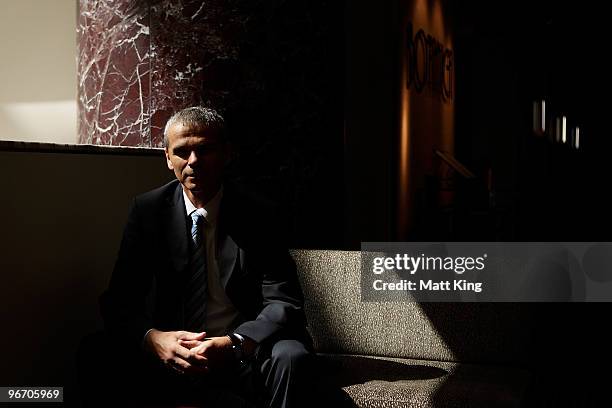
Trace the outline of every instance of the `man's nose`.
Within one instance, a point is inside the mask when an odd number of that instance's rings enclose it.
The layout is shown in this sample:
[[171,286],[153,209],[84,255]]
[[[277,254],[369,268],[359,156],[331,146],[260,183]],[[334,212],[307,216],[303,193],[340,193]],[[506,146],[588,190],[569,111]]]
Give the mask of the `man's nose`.
[[199,158],[196,152],[197,151],[191,151],[191,152],[188,159],[188,163],[191,167],[192,166],[198,163]]

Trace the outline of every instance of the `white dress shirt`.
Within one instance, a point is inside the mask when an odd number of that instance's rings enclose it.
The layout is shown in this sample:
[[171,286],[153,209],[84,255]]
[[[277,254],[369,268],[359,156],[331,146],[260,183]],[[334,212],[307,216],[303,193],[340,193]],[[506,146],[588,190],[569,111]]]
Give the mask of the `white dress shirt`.
[[223,194],[223,186],[213,198],[200,209],[196,208],[183,189],[183,195],[185,204],[186,214],[190,217],[194,211],[198,211],[204,216],[205,220],[203,225],[207,258],[207,270],[208,282],[206,316],[205,330],[207,334],[207,337],[220,336],[230,333],[242,320],[241,315],[227,296],[220,279],[217,259],[216,242],[217,244],[216,231],[220,204]]

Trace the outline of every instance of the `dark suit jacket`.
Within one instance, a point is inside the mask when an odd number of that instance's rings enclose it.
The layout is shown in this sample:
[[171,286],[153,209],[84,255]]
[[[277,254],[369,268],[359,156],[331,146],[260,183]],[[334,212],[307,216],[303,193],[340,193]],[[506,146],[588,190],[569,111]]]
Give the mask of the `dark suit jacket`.
[[[183,295],[189,257],[188,242],[190,237],[181,184],[177,180],[137,197],[133,201],[109,287],[100,299],[101,311],[108,333],[123,345],[140,349],[146,331],[151,328],[167,331],[184,330]],[[234,331],[260,343],[278,337],[307,340],[305,316],[303,310],[303,297],[296,274],[295,265],[274,228],[276,215],[274,209],[226,184],[220,207],[217,229],[218,266],[227,295],[246,320]]]

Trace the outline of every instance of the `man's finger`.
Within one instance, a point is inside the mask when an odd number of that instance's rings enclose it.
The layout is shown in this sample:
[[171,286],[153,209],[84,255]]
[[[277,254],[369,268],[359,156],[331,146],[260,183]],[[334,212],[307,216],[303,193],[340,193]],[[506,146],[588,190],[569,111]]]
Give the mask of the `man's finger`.
[[204,342],[197,340],[185,340],[179,339],[178,341],[181,346],[185,347],[190,349],[198,346]]
[[179,331],[179,335],[178,339],[183,340],[201,340],[205,338],[206,336],[206,332],[203,332],[197,333],[185,331],[181,331],[180,333]]
[[174,359],[175,363],[183,369],[188,369],[192,367],[192,364],[191,364],[187,361],[181,358],[175,357]]
[[204,351],[201,347],[197,347],[190,350],[190,359],[191,361],[195,361],[199,363],[202,362],[207,363],[208,359],[207,357],[203,355]]
[[203,349],[203,344],[202,344],[198,346],[190,349],[189,351],[192,356],[197,354],[198,355],[202,355]]
[[208,358],[202,354],[198,353],[192,353],[190,357],[191,358],[197,361],[208,361]]
[[174,352],[175,356],[178,356],[186,360],[190,358],[192,354],[190,349],[179,345],[175,348]]

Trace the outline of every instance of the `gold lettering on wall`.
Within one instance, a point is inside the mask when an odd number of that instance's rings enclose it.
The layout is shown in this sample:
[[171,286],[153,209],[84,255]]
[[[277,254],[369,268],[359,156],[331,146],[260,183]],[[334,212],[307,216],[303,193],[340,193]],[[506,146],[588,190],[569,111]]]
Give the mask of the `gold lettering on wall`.
[[453,73],[454,63],[452,50],[445,48],[443,44],[431,35],[425,33],[424,29],[420,29],[414,34],[412,23],[408,23],[406,29],[406,39],[407,79],[406,85],[408,89],[413,88],[420,94],[427,88],[433,95],[438,96],[445,102],[451,101],[453,96]]

